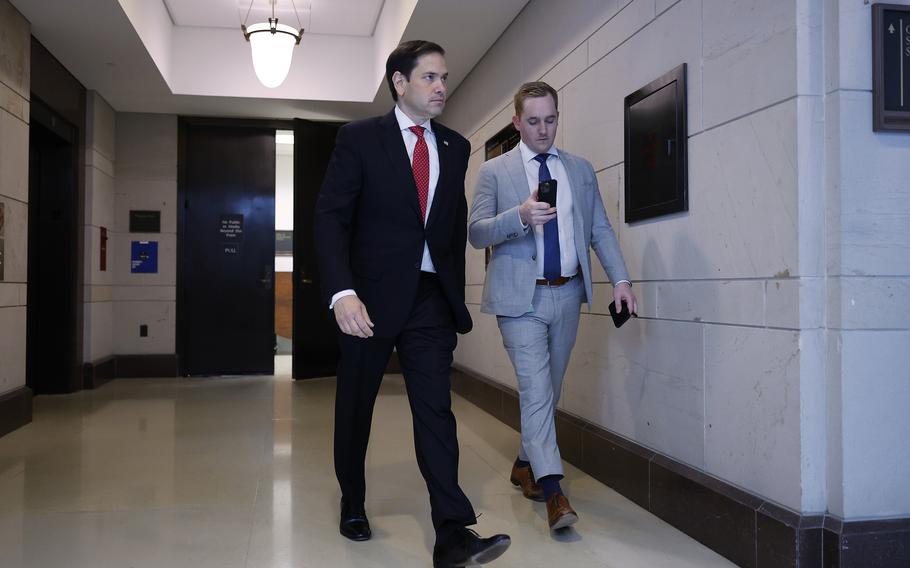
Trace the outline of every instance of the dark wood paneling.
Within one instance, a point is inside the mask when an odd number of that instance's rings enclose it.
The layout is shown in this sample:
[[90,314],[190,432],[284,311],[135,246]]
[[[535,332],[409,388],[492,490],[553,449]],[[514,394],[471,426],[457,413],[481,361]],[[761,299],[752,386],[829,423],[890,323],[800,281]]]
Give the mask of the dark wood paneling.
[[293,274],[289,272],[275,272],[276,293],[275,298],[275,334],[288,339],[292,338],[293,302]]
[[48,106],[61,115],[69,122],[77,126],[81,133],[85,133],[86,95],[86,89],[44,46],[33,37],[31,41],[31,79],[30,90]]
[[0,395],[0,437],[31,422],[32,420],[32,391],[27,387],[21,387]]
[[113,355],[96,361],[84,364],[83,369],[83,388],[88,389],[96,389],[115,378],[116,364],[116,359]]
[[635,452],[592,429],[587,429],[584,434],[583,444],[584,452],[583,470],[593,477],[644,508],[649,508],[649,465],[654,452],[646,453]]
[[755,510],[746,505],[738,503],[713,489],[653,461],[650,468],[650,509],[655,515],[744,568],[756,567],[755,548],[756,544]]

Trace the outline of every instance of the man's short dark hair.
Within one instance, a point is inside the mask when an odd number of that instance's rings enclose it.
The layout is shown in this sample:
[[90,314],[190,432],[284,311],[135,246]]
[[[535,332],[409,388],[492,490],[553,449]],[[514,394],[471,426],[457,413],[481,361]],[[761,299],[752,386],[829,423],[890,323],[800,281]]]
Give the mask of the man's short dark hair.
[[441,46],[435,43],[423,40],[412,40],[400,44],[389,56],[386,63],[386,77],[392,96],[393,100],[398,101],[398,96],[392,78],[396,71],[402,73],[410,82],[410,76],[417,64],[417,60],[422,56],[431,53],[437,53],[444,56],[445,52]]
[[555,105],[558,110],[558,95],[555,89],[547,83],[540,81],[524,83],[516,93],[514,97],[515,115],[521,117],[523,110],[524,101],[529,98],[533,98],[544,97],[548,95],[552,96]]

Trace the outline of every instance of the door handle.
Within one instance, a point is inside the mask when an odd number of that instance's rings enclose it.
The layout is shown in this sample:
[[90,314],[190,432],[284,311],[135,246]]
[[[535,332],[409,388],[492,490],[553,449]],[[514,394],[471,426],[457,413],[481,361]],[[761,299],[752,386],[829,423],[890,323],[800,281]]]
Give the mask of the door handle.
[[267,291],[272,289],[272,283],[273,279],[272,272],[272,268],[267,266],[264,270],[264,274],[262,278],[259,279],[259,281]]

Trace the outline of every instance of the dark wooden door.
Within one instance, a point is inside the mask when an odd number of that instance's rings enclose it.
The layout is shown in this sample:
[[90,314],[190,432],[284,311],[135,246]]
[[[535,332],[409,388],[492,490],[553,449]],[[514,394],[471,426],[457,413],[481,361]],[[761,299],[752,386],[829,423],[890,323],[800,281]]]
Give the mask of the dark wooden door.
[[275,334],[274,330],[275,178],[276,166],[275,129],[234,123],[216,124],[183,120],[181,126],[181,181],[183,198],[181,295],[178,316],[182,346],[180,354],[183,373],[187,375],[267,374],[274,373]]
[[82,388],[77,361],[76,339],[77,293],[77,206],[76,145],[78,130],[39,101],[33,98],[30,124],[29,177],[28,295],[26,343],[26,384],[37,394],[68,393]]
[[313,233],[313,222],[317,197],[334,147],[336,134],[340,124],[312,122],[298,119],[295,121],[294,160],[294,299],[292,376],[296,379],[334,376],[339,358],[338,331],[334,318],[322,294],[315,253],[315,241]]

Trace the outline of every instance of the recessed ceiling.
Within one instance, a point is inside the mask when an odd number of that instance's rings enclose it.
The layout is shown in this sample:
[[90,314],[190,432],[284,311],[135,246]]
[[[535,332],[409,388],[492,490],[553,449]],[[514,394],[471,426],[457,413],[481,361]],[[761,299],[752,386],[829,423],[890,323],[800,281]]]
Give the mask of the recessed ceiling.
[[[242,7],[247,0],[9,0],[31,24],[32,34],[88,89],[96,91],[117,111],[239,117],[306,118],[317,120],[349,120],[383,112],[393,104],[384,83],[384,63],[388,53],[403,39],[431,39],[446,47],[450,95],[526,4],[528,0],[315,0],[306,3],[296,0],[303,26],[308,29],[294,55],[288,80],[277,89],[267,89],[255,79],[248,45],[239,29]],[[249,23],[253,23],[254,14],[271,14],[270,0],[254,0]],[[285,11],[291,0],[278,0],[276,12],[282,22],[291,18]]]
[[[280,22],[296,28],[301,27],[308,33],[368,37],[373,34],[383,5],[383,0],[278,0],[275,6],[275,14]],[[272,14],[272,0],[163,0],[175,26],[182,26],[239,29],[242,22],[252,23],[266,21]]]

